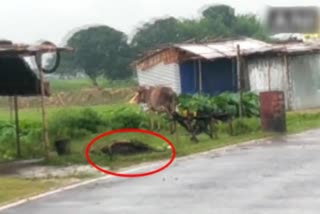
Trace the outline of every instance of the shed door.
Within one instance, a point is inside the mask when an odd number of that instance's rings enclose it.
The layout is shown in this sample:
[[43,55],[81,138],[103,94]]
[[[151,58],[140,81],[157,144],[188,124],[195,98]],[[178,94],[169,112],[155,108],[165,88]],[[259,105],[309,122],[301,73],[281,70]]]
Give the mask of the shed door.
[[236,75],[233,68],[232,64],[232,60],[226,59],[222,59],[217,61],[209,62],[211,61],[202,62],[202,75],[203,89],[203,93],[213,95],[217,95],[224,92],[229,91],[236,91]]
[[188,61],[190,62],[185,62],[180,65],[180,72],[181,84],[181,88],[182,94],[192,94],[197,93],[199,89],[199,85],[198,83],[199,79],[198,76],[197,63],[192,61]]

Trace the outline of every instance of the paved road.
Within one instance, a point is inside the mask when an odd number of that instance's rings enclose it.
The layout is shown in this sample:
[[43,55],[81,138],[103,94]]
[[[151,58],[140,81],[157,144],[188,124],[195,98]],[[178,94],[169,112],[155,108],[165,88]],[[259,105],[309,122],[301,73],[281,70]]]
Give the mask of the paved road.
[[266,213],[271,214],[287,214],[320,213],[320,130],[310,132],[287,138],[275,140],[256,145],[242,146],[223,153],[212,153],[189,159],[176,161],[168,170],[156,175],[139,179],[126,179],[114,178],[87,185],[71,190],[53,195],[6,210],[1,213],[12,214],[115,214],[151,214],[194,214],[227,214],[231,213],[242,214]]

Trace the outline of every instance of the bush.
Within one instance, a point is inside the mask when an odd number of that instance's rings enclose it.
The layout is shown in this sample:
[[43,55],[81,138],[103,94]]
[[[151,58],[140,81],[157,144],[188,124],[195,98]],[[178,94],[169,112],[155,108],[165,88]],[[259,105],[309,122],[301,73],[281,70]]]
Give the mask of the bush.
[[[179,106],[181,110],[197,111],[201,111],[218,112],[228,113],[234,116],[234,117],[238,117],[239,115],[240,96],[238,93],[234,93],[226,92],[214,97],[206,95],[181,95],[179,98]],[[259,116],[259,98],[256,94],[249,92],[243,94],[243,116],[248,117],[255,117]]]
[[54,138],[77,138],[85,136],[94,133],[96,133],[109,125],[108,121],[104,120],[102,116],[92,109],[87,108],[80,111],[72,111],[68,110],[68,111],[63,110],[56,113],[49,123],[50,133]]
[[[40,123],[34,122],[20,121],[20,134],[21,152],[23,157],[30,158],[34,158],[39,157],[42,153],[42,146],[41,137],[42,127]],[[16,156],[16,128],[13,124],[6,122],[0,122],[0,159],[9,160],[13,160]]]
[[114,111],[109,119],[110,121],[110,127],[111,129],[130,128],[141,128],[148,129],[149,127],[149,122],[147,115],[143,112],[139,111],[129,108],[124,107],[118,109]]

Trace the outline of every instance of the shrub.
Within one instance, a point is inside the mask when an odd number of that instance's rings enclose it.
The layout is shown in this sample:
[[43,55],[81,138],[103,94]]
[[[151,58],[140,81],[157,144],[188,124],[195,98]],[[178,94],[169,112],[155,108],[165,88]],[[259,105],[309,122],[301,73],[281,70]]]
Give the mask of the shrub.
[[[42,153],[42,144],[41,139],[42,133],[42,127],[40,123],[34,122],[20,121],[20,134],[21,152],[23,157],[28,158],[34,158],[39,157]],[[0,122],[0,159],[10,160],[16,158],[16,128],[13,124],[6,122]]]
[[111,129],[130,128],[145,128],[145,129],[149,128],[149,121],[147,115],[143,112],[139,111],[129,108],[124,107],[118,109],[114,111],[113,112],[109,119],[110,121],[110,127]]
[[96,133],[103,128],[108,127],[108,121],[105,121],[102,116],[92,109],[87,108],[80,111],[72,111],[68,110],[68,111],[63,110],[56,113],[52,118],[50,122],[50,134],[55,138],[77,138],[82,137],[89,134]]
[[[181,95],[179,98],[179,107],[181,110],[198,111],[221,112],[228,113],[236,117],[240,116],[239,115],[240,95],[237,93],[226,92],[214,97],[206,95]],[[254,117],[259,116],[259,98],[256,94],[249,92],[243,94],[243,116],[248,117]]]

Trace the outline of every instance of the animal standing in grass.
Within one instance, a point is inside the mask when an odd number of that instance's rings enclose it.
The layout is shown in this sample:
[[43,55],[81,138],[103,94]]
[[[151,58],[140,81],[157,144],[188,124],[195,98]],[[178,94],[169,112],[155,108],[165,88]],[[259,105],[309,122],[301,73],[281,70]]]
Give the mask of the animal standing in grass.
[[[176,93],[169,87],[161,86],[153,86],[149,87],[145,86],[140,86],[137,91],[136,95],[135,96],[131,101],[131,103],[142,104],[146,104],[149,111],[157,113],[165,113],[171,118],[173,113],[175,112],[178,102],[178,98]],[[151,120],[151,128],[154,129],[154,122],[155,121]],[[170,125],[173,125],[175,130],[176,129],[176,125],[174,121],[174,123]],[[158,122],[158,129],[160,125]]]

